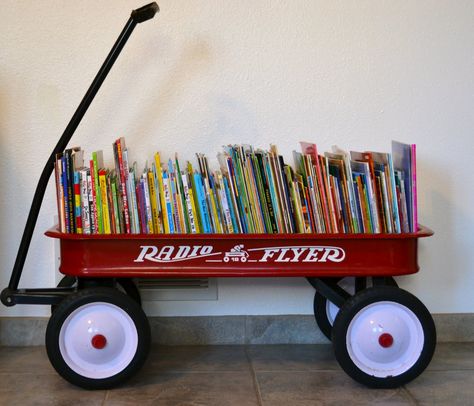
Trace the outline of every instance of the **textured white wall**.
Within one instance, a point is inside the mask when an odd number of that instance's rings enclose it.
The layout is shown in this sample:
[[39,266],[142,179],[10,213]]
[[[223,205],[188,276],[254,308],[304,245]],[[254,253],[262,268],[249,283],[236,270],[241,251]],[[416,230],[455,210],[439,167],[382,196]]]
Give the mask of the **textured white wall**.
[[[418,158],[420,222],[434,228],[436,236],[420,241],[420,273],[398,281],[415,294],[434,312],[474,312],[474,175],[473,146],[474,106],[474,1],[391,1],[369,0],[347,1],[222,1],[160,0],[161,12],[155,20],[138,26],[71,142],[88,150],[105,149],[107,161],[112,161],[111,144],[117,136],[125,135],[133,156],[142,166],[154,149],[170,155],[178,150],[183,159],[193,158],[194,152],[204,152],[213,157],[223,144],[244,142],[263,147],[275,142],[288,158],[300,139],[315,141],[322,151],[335,144],[351,150],[389,150],[392,138],[417,144]],[[143,5],[140,1],[119,0],[70,2],[3,0],[0,13],[0,227],[0,287],[7,284],[37,179],[50,152],[133,8]],[[312,290],[304,280],[220,279],[218,302],[164,303],[160,311],[165,315],[254,314],[312,313]],[[22,287],[54,286],[53,242],[41,234],[51,225],[55,212],[54,189],[51,181],[26,264]],[[1,306],[0,315],[47,315],[47,308],[20,306],[10,309]]]

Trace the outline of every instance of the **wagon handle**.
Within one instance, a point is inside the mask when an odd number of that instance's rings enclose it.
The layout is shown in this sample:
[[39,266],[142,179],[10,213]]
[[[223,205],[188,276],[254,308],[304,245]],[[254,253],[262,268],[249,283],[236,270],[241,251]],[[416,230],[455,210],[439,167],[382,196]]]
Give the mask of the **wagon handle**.
[[153,2],[140,8],[132,11],[131,16],[132,19],[137,23],[141,23],[153,18],[158,11],[159,13],[159,7],[157,3]]
[[154,2],[132,11],[131,15],[93,81],[71,119],[50,156],[41,174],[33,199],[10,279],[9,286],[1,292],[1,300],[5,305],[10,306],[15,305],[15,299],[14,294],[18,287],[29,247],[33,234],[49,179],[54,169],[54,166],[56,154],[62,152],[66,147],[85,114],[106,77],[137,24],[152,19],[159,10],[158,4]]

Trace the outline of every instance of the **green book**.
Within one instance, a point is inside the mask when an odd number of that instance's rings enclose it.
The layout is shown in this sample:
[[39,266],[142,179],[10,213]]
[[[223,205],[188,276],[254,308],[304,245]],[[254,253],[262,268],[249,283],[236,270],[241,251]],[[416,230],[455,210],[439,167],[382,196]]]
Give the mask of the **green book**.
[[98,175],[99,169],[103,168],[103,151],[99,150],[101,151],[96,151],[92,153],[93,170],[94,174],[94,179],[96,194],[96,201],[97,223],[98,234],[104,234],[104,224],[103,217],[102,202],[100,190],[99,173]]

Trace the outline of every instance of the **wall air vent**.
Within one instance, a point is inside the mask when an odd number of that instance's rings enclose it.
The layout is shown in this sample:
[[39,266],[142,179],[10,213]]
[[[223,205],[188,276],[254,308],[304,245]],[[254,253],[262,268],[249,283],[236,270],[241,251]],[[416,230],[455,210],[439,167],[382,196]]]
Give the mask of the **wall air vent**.
[[168,301],[217,300],[217,278],[153,278],[151,279],[137,279],[137,285],[141,294],[143,301]]

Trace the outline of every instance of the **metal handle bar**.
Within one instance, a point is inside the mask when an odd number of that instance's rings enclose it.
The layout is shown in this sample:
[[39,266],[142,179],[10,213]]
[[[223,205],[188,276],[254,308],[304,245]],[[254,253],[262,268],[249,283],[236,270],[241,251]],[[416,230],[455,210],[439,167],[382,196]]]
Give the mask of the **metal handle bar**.
[[63,151],[66,147],[106,77],[137,24],[152,19],[159,10],[158,4],[154,2],[132,11],[131,15],[122,31],[105,60],[63,133],[51,154],[41,174],[34,196],[16,258],[8,287],[2,292],[1,299],[5,305],[12,305],[12,299],[8,300],[12,292],[17,290],[30,244],[49,179],[54,169],[54,165],[56,154]]

